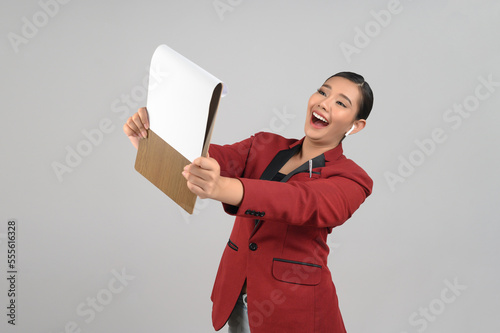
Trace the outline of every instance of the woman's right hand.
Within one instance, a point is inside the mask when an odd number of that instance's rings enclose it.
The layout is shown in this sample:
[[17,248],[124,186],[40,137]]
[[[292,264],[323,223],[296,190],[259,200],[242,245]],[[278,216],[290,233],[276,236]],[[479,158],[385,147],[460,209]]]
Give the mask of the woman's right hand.
[[139,144],[140,139],[147,137],[147,130],[149,127],[149,119],[146,107],[141,107],[135,114],[130,117],[124,125],[123,129],[125,133],[128,137],[135,148],[137,149]]

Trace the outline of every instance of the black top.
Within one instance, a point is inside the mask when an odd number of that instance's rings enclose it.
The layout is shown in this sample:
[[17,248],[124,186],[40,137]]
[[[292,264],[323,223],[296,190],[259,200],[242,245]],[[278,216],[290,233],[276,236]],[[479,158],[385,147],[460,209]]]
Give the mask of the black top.
[[271,180],[273,181],[277,181],[280,182],[286,175],[282,173],[278,172]]

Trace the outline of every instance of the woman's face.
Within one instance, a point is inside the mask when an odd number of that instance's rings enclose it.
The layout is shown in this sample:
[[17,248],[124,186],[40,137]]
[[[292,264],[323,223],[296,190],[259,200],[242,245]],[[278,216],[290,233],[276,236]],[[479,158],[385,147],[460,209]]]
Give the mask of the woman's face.
[[304,129],[306,137],[316,146],[333,147],[337,145],[354,124],[356,128],[350,133],[352,134],[361,130],[365,124],[365,120],[356,120],[356,116],[359,109],[359,104],[361,100],[361,93],[358,85],[342,77],[331,77],[309,98],[306,120]]

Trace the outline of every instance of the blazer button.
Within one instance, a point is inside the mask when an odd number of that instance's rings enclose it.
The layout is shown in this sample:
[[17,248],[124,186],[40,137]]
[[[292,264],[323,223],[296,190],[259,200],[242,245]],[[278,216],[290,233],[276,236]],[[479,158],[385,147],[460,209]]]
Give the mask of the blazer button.
[[257,248],[257,244],[253,243],[250,243],[249,245],[249,249],[252,251],[256,251],[258,247]]

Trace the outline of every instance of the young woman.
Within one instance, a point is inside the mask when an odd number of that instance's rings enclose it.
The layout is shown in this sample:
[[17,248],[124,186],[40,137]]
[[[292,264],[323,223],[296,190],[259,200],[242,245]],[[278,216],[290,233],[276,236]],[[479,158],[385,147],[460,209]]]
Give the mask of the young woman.
[[[330,332],[346,332],[339,308],[336,292],[327,263],[328,252],[327,237],[333,228],[345,222],[371,193],[373,181],[359,166],[344,156],[341,143],[346,136],[361,131],[365,126],[373,104],[373,92],[362,76],[349,72],[341,72],[330,77],[309,99],[304,130],[306,135],[301,140],[284,138],[274,134],[261,132],[241,142],[223,146],[211,144],[208,157],[199,157],[182,171],[189,189],[201,198],[209,198],[220,201],[226,213],[237,216],[222,257],[212,293],[213,309],[212,317],[214,328],[218,331],[228,322],[230,332]],[[136,148],[140,139],[147,137],[148,121],[147,110],[143,107],[126,122],[124,130]]]

